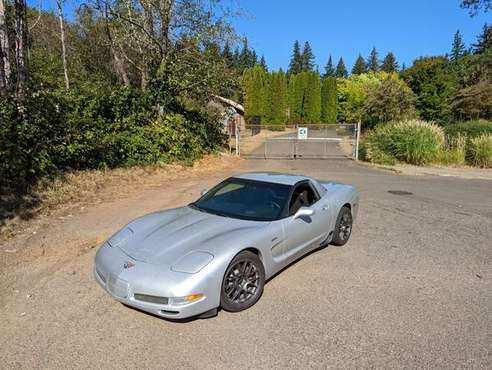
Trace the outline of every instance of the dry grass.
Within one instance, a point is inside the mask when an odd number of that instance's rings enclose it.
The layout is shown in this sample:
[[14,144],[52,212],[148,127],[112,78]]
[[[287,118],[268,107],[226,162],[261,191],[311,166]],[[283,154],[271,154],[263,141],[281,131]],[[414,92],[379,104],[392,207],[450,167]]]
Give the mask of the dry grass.
[[138,167],[101,170],[80,171],[67,174],[54,180],[46,180],[41,182],[26,195],[16,201],[22,206],[14,207],[12,211],[2,209],[3,225],[0,224],[0,239],[8,238],[21,229],[26,222],[43,214],[50,214],[54,212],[67,212],[74,208],[81,208],[108,200],[125,197],[143,189],[162,185],[164,182],[174,180],[181,177],[186,178],[214,171],[218,171],[236,166],[240,160],[238,157],[225,154],[209,155],[189,166],[179,164],[157,165]]

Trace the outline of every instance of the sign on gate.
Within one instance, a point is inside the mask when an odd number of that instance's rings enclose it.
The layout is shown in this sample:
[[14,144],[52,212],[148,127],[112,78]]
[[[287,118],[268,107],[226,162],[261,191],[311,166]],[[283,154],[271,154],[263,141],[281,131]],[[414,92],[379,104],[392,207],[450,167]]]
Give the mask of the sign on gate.
[[308,138],[308,128],[306,127],[298,127],[297,138],[301,140],[304,140]]

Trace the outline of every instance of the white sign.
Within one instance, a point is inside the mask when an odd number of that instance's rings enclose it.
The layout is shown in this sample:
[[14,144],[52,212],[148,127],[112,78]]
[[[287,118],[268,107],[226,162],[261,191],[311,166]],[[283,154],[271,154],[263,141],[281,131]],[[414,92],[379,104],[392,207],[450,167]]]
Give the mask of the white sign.
[[304,140],[308,138],[308,128],[304,127],[298,127],[297,138],[300,139]]

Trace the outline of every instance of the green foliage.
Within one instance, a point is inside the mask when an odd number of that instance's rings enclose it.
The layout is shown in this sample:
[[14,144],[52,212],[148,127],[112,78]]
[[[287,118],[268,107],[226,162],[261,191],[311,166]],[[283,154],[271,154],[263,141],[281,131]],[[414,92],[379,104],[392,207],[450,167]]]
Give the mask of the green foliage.
[[309,42],[306,41],[304,45],[303,50],[301,57],[302,61],[302,71],[312,71],[314,68],[314,62],[315,58],[310,45]]
[[103,91],[99,94],[84,95],[81,91],[70,93],[38,93],[20,100],[11,97],[0,100],[0,152],[0,176],[2,180],[2,192],[9,188],[23,189],[42,177],[59,174],[69,170],[122,166],[179,160],[191,161],[204,153],[218,149],[224,143],[220,120],[207,112],[183,105],[174,99],[169,99],[167,104],[155,109],[166,100],[157,94],[144,94],[139,91],[130,89],[121,89],[108,93]]
[[248,120],[254,117],[260,117],[264,116],[265,112],[266,88],[267,86],[267,80],[269,76],[261,66],[257,65],[250,69],[246,69],[244,72],[242,82],[246,115]]
[[449,72],[449,64],[446,58],[440,57],[434,57],[430,58],[422,58],[416,61],[412,67],[405,70],[402,74],[403,78],[417,96],[416,106],[421,117],[426,120],[439,122],[441,123],[451,120],[451,112],[450,99],[457,87],[456,76]]
[[395,56],[392,52],[389,52],[384,59],[381,66],[381,71],[383,71],[387,73],[392,73],[397,72],[399,67]]
[[362,74],[367,72],[367,67],[363,57],[359,54],[358,58],[357,58],[355,63],[352,69],[352,74]]
[[381,85],[381,80],[380,75],[369,73],[371,74],[354,75],[347,79],[340,79],[337,84],[338,88],[338,117],[339,121],[344,122],[355,123],[359,121],[364,121],[365,115],[365,106],[368,95],[370,91]]
[[292,57],[291,55],[291,60],[289,65],[288,74],[297,74],[303,71],[304,66],[304,62],[303,57],[301,54],[299,41],[297,39],[294,43]]
[[341,57],[337,65],[335,73],[335,76],[339,78],[347,78],[348,76],[348,72],[346,68],[345,64],[342,57]]
[[477,42],[471,46],[473,46],[473,52],[476,54],[482,54],[488,51],[491,51],[492,47],[492,26],[488,26],[487,22],[483,27],[482,33],[477,37]]
[[415,96],[412,91],[403,80],[398,79],[397,74],[392,74],[386,76],[382,75],[382,82],[380,86],[375,86],[369,90],[367,99],[364,104],[365,118],[365,126],[388,122],[401,120],[415,116]]
[[412,164],[420,165],[427,164],[437,159],[445,144],[444,132],[440,127],[433,124],[417,120],[409,120],[393,124],[380,125],[366,135],[363,140],[364,152],[365,158],[375,163],[400,161]]
[[337,123],[337,108],[338,104],[337,89],[337,82],[336,78],[332,77],[326,77],[322,80],[321,99],[321,122],[331,124]]
[[452,47],[450,55],[450,59],[452,62],[456,62],[466,55],[466,49],[464,44],[459,30],[457,30],[454,36],[453,44]]
[[325,66],[325,72],[323,77],[335,77],[335,69],[333,65],[332,58],[332,56],[330,55],[326,65]]
[[305,122],[312,123],[319,123],[321,116],[321,83],[319,75],[317,72],[304,72],[306,80],[306,88],[304,92],[304,102],[303,107],[304,113],[304,117]]
[[266,97],[265,122],[269,124],[280,125],[284,125],[287,121],[288,98],[287,95],[287,81],[285,73],[281,70],[271,74],[267,88]]
[[375,73],[379,71],[379,62],[377,50],[374,46],[373,48],[368,59],[367,64],[368,71],[373,72]]
[[441,150],[438,154],[437,158],[437,162],[444,165],[456,165],[460,166],[465,164],[466,156],[466,137],[459,135],[455,137],[447,137],[445,146]]
[[488,168],[492,168],[492,134],[483,134],[479,136],[471,139],[469,143],[469,148],[467,151],[467,153],[470,163],[475,166]]
[[291,75],[289,80],[288,89],[289,104],[290,116],[291,121],[296,122],[301,120],[304,116],[303,104],[304,98],[304,94],[306,87],[307,82],[305,77],[305,73],[298,73],[300,74]]
[[478,120],[476,121],[471,121],[452,124],[448,125],[444,127],[446,135],[453,137],[461,136],[465,136],[471,138],[477,137],[483,134],[492,134],[492,121]]

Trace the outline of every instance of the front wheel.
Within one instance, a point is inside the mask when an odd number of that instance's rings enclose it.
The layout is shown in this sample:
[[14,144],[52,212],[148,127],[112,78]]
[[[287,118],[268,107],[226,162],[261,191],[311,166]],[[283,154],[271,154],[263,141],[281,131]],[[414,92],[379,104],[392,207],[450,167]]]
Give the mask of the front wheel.
[[332,244],[339,246],[346,244],[350,237],[352,229],[352,223],[353,221],[351,211],[347,206],[343,206],[338,215],[335,227],[334,234],[332,241]]
[[221,305],[224,310],[232,312],[238,312],[246,309],[252,306],[258,301],[262,294],[265,282],[265,274],[263,264],[257,255],[249,251],[243,251],[234,257],[227,269],[223,278],[221,293]]

